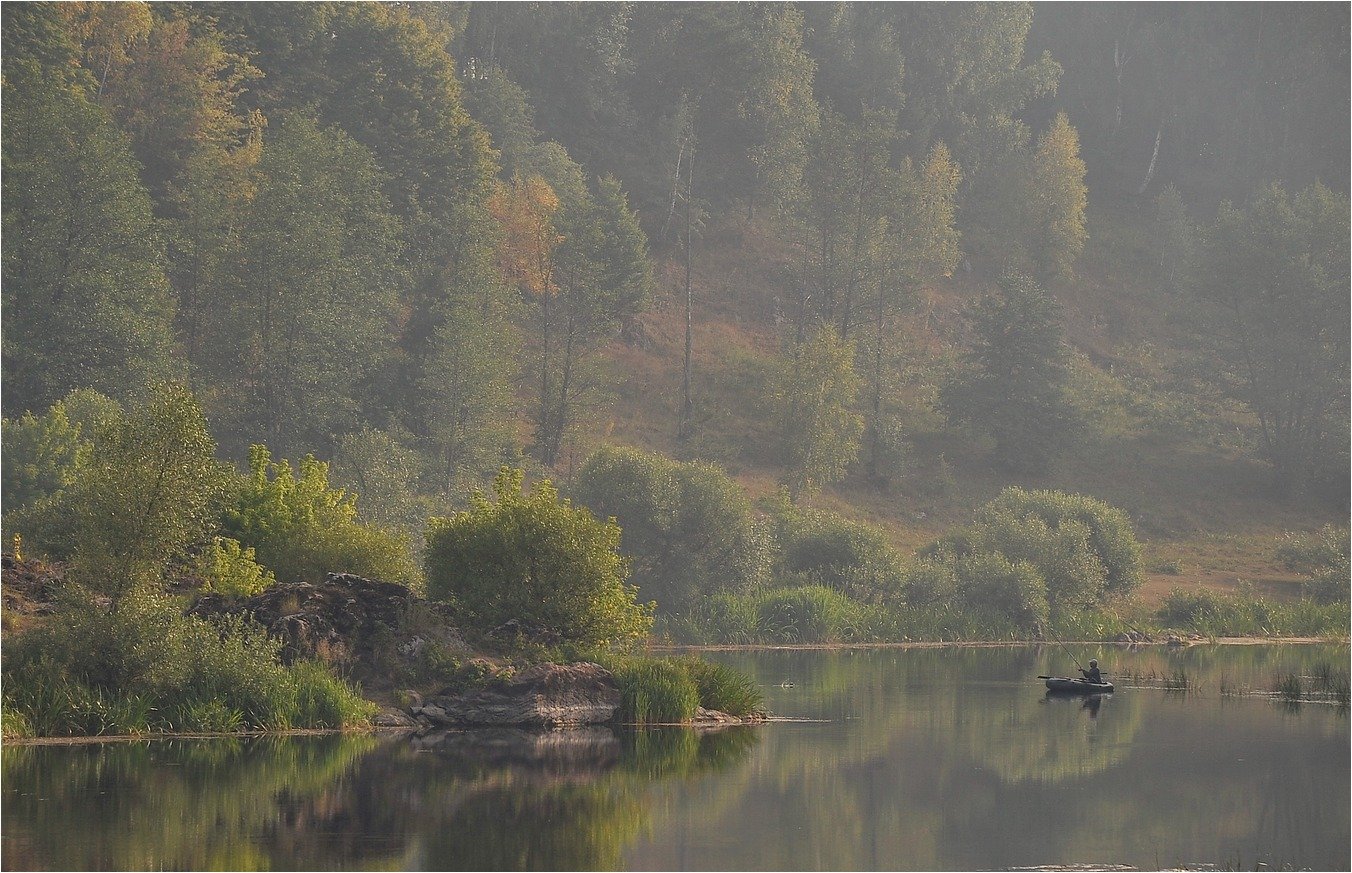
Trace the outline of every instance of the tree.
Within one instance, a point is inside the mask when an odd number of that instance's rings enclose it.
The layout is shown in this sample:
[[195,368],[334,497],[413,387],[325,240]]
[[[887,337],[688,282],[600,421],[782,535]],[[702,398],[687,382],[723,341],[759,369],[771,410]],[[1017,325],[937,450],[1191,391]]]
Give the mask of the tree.
[[907,4],[894,7],[894,26],[906,64],[907,98],[901,125],[911,133],[912,148],[925,149],[937,138],[949,144],[973,185],[998,173],[1011,152],[1027,144],[1027,128],[1013,117],[1032,100],[1055,91],[1063,70],[1046,51],[1033,62],[1024,64],[1025,43],[1035,15],[1031,3],[1002,3],[998,4]]
[[420,428],[433,459],[440,491],[446,495],[459,492],[472,480],[476,481],[517,449],[516,420],[520,405],[513,389],[514,375],[520,366],[518,332],[511,320],[515,308],[503,292],[500,278],[484,274],[476,287],[448,295],[439,308],[443,314],[431,340],[422,370],[420,416],[423,421]]
[[905,104],[904,80],[905,63],[890,9],[870,4],[842,3],[806,4],[802,9],[806,22],[805,37],[809,51],[817,66],[815,88],[822,101],[851,116],[866,109],[878,109],[900,112]]
[[173,369],[170,351],[173,307],[165,275],[163,247],[153,221],[151,205],[126,144],[101,109],[90,101],[79,77],[68,67],[47,68],[31,58],[38,46],[10,46],[8,41],[25,24],[51,13],[50,9],[35,7],[6,12],[4,173],[3,249],[3,405],[8,416],[50,406],[75,387],[91,387],[119,398],[130,395]]
[[1258,419],[1260,450],[1276,471],[1278,488],[1295,493],[1325,479],[1338,482],[1347,468],[1349,312],[1348,198],[1316,184],[1293,196],[1275,184],[1262,191],[1246,209],[1223,203],[1205,252],[1205,280],[1198,290],[1215,309],[1206,323],[1223,367],[1218,379],[1223,390],[1246,403]]
[[40,417],[26,411],[19,420],[3,419],[3,461],[0,465],[0,478],[3,482],[3,505],[7,514],[62,491],[75,482],[82,467],[87,463],[92,445],[89,440],[81,438],[81,427],[71,423],[62,404],[58,402]]
[[[392,211],[399,217],[403,276],[398,288],[402,314],[390,350],[396,350],[366,396],[382,417],[395,418],[438,451],[446,445],[445,427],[424,413],[430,401],[445,411],[444,398],[429,398],[425,392],[450,359],[475,355],[481,341],[496,343],[509,354],[517,354],[515,339],[497,324],[440,330],[450,320],[478,317],[459,303],[490,290],[495,231],[486,205],[495,187],[496,168],[488,132],[465,111],[455,63],[446,51],[447,26],[453,34],[452,18],[402,6],[373,4],[313,4],[303,7],[221,4],[211,10],[263,72],[265,85],[246,95],[246,106],[263,109],[271,119],[285,111],[313,113],[322,125],[336,127],[370,151],[382,171],[381,184]],[[453,346],[463,338],[472,346],[464,351]]]
[[1045,471],[1057,453],[1069,442],[1077,419],[1064,391],[1067,377],[1060,306],[1042,286],[1026,276],[1012,273],[1001,278],[994,293],[985,296],[968,310],[967,317],[974,334],[964,358],[966,366],[941,388],[940,406],[953,424],[963,424],[989,434],[995,441],[993,460],[1008,469],[1033,473]]
[[951,274],[958,261],[960,235],[955,225],[956,201],[961,172],[942,142],[936,143],[919,171],[913,169],[908,158],[903,166],[898,185],[899,192],[884,226],[873,302],[873,332],[865,344],[870,357],[869,380],[870,405],[867,426],[869,438],[868,472],[875,480],[883,476],[884,443],[891,429],[884,416],[884,385],[889,364],[896,360],[898,331],[894,327],[895,314],[914,299],[916,289],[925,282]]
[[848,339],[863,310],[860,299],[879,273],[887,214],[898,193],[899,180],[891,165],[891,150],[896,141],[896,117],[884,112],[867,113],[857,123],[828,110],[814,139],[805,178],[806,194],[802,204],[804,223],[808,231],[808,251],[812,261],[799,308],[796,341],[802,342],[811,300],[811,310],[822,322],[834,326],[841,339]]
[[1197,229],[1190,218],[1185,204],[1178,188],[1171,184],[1165,186],[1154,200],[1156,214],[1154,225],[1156,251],[1159,265],[1163,274],[1166,288],[1173,293],[1182,293],[1192,287],[1198,251]]
[[813,95],[814,63],[803,49],[803,13],[793,6],[770,4],[754,8],[747,24],[750,52],[745,56],[750,74],[743,80],[736,115],[746,130],[747,140],[746,159],[752,168],[753,178],[748,197],[748,218],[752,217],[758,195],[773,205],[783,204],[798,189],[807,157],[807,143],[818,120],[818,107]]
[[882,529],[870,524],[857,522],[830,511],[801,510],[792,506],[783,506],[776,515],[776,538],[779,548],[776,572],[776,579],[794,579],[805,584],[825,586],[860,601],[876,602],[893,600],[900,595],[904,577],[901,558]]
[[1038,223],[1035,243],[1032,247],[1041,271],[1049,277],[1064,280],[1072,276],[1074,262],[1083,248],[1087,233],[1085,227],[1085,211],[1087,200],[1087,189],[1084,183],[1086,168],[1079,156],[1078,134],[1064,113],[1058,113],[1051,126],[1040,138],[1034,158],[1030,194],[1035,199]]
[[538,639],[562,641],[588,650],[640,639],[651,627],[653,606],[637,604],[635,587],[625,584],[627,569],[618,551],[621,534],[617,523],[597,521],[586,509],[573,507],[548,481],[541,482],[529,496],[524,493],[521,472],[504,468],[495,480],[493,499],[479,492],[471,495],[470,508],[453,516],[430,520],[425,564],[430,597],[453,601],[471,625],[487,631],[513,618]]
[[410,555],[407,537],[387,528],[361,521],[357,507],[358,495],[329,486],[328,465],[307,454],[294,469],[286,459],[274,463],[265,445],[250,446],[248,474],[240,479],[222,517],[222,530],[245,547],[255,549],[257,562],[271,570],[282,582],[318,581],[332,571],[411,585],[418,580],[418,570]]
[[274,140],[265,146],[258,170],[258,190],[248,209],[239,252],[230,279],[231,308],[222,329],[237,357],[221,361],[212,375],[221,386],[239,385],[241,395],[228,415],[250,433],[261,433],[282,447],[321,446],[350,427],[360,408],[359,387],[372,376],[388,354],[394,313],[399,227],[380,188],[381,176],[369,152],[339,130],[322,128],[305,116],[284,117]]
[[335,486],[360,497],[363,508],[362,515],[367,521],[391,531],[396,531],[413,539],[415,547],[420,547],[421,534],[433,500],[421,494],[424,460],[393,434],[368,427],[354,433],[344,434],[339,440],[329,469]]
[[490,202],[503,230],[499,259],[502,272],[526,297],[539,303],[539,392],[536,410],[535,452],[544,464],[553,465],[567,433],[575,423],[583,400],[594,384],[587,374],[587,357],[597,343],[644,304],[651,289],[652,275],[644,236],[618,182],[608,176],[598,180],[594,194],[574,185],[571,201],[562,204],[549,183],[539,176],[515,180]]
[[94,453],[75,487],[79,494],[70,503],[75,515],[74,569],[79,580],[120,600],[130,590],[159,581],[167,567],[209,531],[210,510],[224,480],[203,413],[188,387],[168,382],[156,388],[145,406],[135,406],[98,436]]
[[[195,15],[190,6],[185,15],[159,7],[155,16],[145,13],[149,27],[127,46],[124,59],[110,69],[93,70],[100,78],[99,99],[131,142],[132,151],[142,167],[142,179],[156,201],[161,214],[173,215],[174,191],[191,160],[202,150],[228,151],[246,142],[250,133],[250,114],[240,103],[247,85],[260,75],[245,55],[228,50],[225,35]],[[120,4],[87,3],[85,7],[99,9],[91,21],[106,22]],[[104,55],[103,36],[89,50]]]
[[1256,180],[1283,179],[1294,188],[1319,180],[1336,190],[1348,190],[1348,78],[1341,72],[1348,53],[1347,22],[1335,6],[1305,5],[1278,16],[1260,5],[1082,4],[1035,16],[1028,44],[1049,50],[1066,69],[1052,108],[1074,112],[1099,199],[1129,201],[1149,192],[1148,179],[1184,184],[1208,205],[1223,197],[1249,196]]
[[110,3],[88,2],[73,2],[59,6],[81,47],[81,64],[93,74],[97,82],[97,95],[102,97],[111,74],[115,78],[131,61],[131,52],[145,41],[153,28],[154,22],[150,4],[143,2]]
[[795,347],[791,356],[782,362],[772,394],[781,414],[782,455],[786,469],[785,478],[793,501],[841,478],[857,456],[864,421],[852,408],[857,398],[860,383],[853,366],[853,348],[839,337],[833,328],[827,326],[819,329],[811,340]]

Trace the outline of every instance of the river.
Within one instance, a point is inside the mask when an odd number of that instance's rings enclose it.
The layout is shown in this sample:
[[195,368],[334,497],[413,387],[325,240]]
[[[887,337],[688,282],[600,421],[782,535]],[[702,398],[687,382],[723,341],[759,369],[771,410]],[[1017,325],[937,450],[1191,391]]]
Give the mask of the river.
[[700,735],[688,730],[617,731],[594,729],[538,735],[496,729],[418,738],[402,735],[181,739],[64,746],[6,746],[3,751],[2,858],[4,869],[684,869],[761,870],[984,869],[1063,864],[1121,864],[1147,869],[1178,867],[1350,869],[1348,709],[1329,703],[1286,703],[1266,693],[1281,675],[1317,676],[1326,664],[1345,676],[1350,656],[1347,645],[1197,646],[1179,651],[1075,645],[1077,658],[1098,657],[1118,692],[1091,700],[1047,698],[1035,676],[1073,671],[1069,656],[1057,647],[721,652],[707,655],[746,670],[763,686],[772,712],[798,720]]

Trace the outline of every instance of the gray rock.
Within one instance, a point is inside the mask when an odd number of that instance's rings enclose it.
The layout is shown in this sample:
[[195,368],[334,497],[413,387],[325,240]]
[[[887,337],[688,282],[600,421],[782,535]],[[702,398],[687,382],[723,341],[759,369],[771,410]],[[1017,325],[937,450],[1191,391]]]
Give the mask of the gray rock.
[[610,673],[597,664],[582,663],[571,665],[547,664],[535,665],[504,681],[454,695],[440,695],[427,701],[420,714],[439,725],[452,726],[485,725],[543,727],[556,727],[605,723],[613,718],[620,701],[618,686]]
[[409,715],[397,709],[387,708],[379,712],[373,720],[374,727],[383,728],[413,729],[419,727],[419,722]]

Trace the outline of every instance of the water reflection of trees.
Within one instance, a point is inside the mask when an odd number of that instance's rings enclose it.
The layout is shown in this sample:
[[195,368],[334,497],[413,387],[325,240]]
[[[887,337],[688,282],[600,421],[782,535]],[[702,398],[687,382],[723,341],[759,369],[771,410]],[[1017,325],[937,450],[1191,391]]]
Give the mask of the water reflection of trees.
[[[1240,835],[1257,820],[1272,828],[1285,807],[1215,789],[1218,784],[1243,786],[1239,794],[1256,794],[1250,778],[1217,780],[1228,768],[1215,738],[1183,734],[1211,722],[1188,717],[1203,701],[1132,688],[1102,703],[1096,719],[1080,699],[1046,700],[1036,674],[1066,671],[1067,654],[1058,647],[1004,649],[730,654],[719,657],[757,676],[777,713],[829,719],[830,724],[770,726],[754,765],[727,773],[695,798],[655,814],[654,830],[662,839],[637,844],[629,855],[650,867],[678,867],[684,843],[726,835],[726,810],[735,809],[748,832],[763,828],[774,837],[750,839],[746,849],[724,846],[726,868],[973,869],[1064,857],[1075,861],[1149,863],[1139,845],[1180,845],[1185,828],[1207,828],[1190,811],[1214,818],[1217,850],[1199,857],[1157,860],[1203,861],[1235,857]],[[1214,694],[1221,675],[1256,682],[1273,673],[1346,657],[1346,647],[1166,650],[1084,646],[1075,651],[1082,661],[1096,656],[1117,674],[1154,669],[1161,674],[1181,666]],[[1226,720],[1234,736],[1269,736],[1272,711],[1251,700]],[[1142,737],[1151,736],[1153,750],[1162,736],[1179,738],[1168,760],[1140,755]],[[1302,736],[1346,730],[1332,715],[1302,725]],[[1345,798],[1309,819],[1337,832],[1336,816],[1347,809]],[[1188,757],[1200,745],[1214,758],[1201,765]],[[1082,802],[1049,804],[1067,799],[1067,785]],[[1120,838],[1111,846],[1100,837],[1106,829]],[[1189,810],[1187,823],[1176,822],[1178,810]],[[1255,765],[1246,763],[1236,773],[1251,774]]]
[[3,866],[7,869],[133,869],[155,866],[177,869],[256,869],[273,866],[259,838],[267,832],[289,827],[287,801],[301,801],[321,812],[333,784],[376,742],[368,736],[328,736],[296,741],[275,738],[253,739],[176,740],[63,747],[6,747],[3,751]]
[[683,729],[616,733],[606,729],[545,734],[511,731],[464,732],[422,739],[349,736],[193,741],[63,747],[16,747],[4,749],[4,866],[8,869],[172,868],[181,869],[349,868],[517,869],[614,867],[622,847],[647,821],[651,780],[676,779],[719,770],[743,760],[756,741],[756,732],[743,728],[705,734]]

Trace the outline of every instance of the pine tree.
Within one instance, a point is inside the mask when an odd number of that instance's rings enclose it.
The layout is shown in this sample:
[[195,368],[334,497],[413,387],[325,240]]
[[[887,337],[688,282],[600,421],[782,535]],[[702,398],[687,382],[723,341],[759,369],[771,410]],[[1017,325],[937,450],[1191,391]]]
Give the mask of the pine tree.
[[964,358],[965,368],[942,387],[940,404],[950,421],[990,435],[995,441],[993,460],[1007,469],[1033,473],[1045,472],[1059,451],[1069,443],[1078,420],[1065,394],[1067,371],[1060,306],[1040,284],[1021,274],[1006,274],[998,283],[997,290],[978,301],[967,313],[975,336]]

